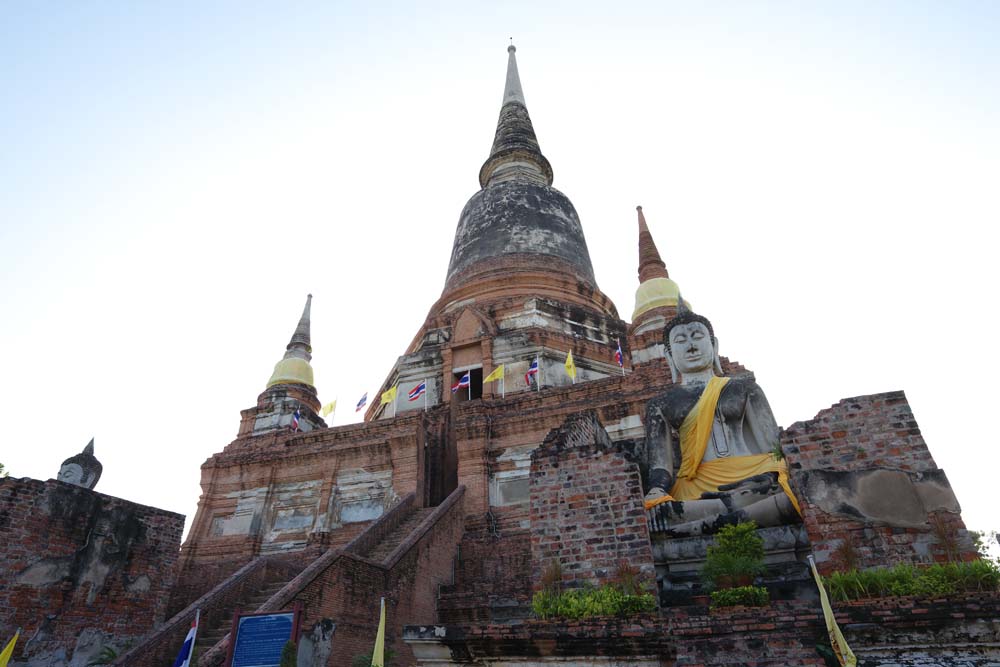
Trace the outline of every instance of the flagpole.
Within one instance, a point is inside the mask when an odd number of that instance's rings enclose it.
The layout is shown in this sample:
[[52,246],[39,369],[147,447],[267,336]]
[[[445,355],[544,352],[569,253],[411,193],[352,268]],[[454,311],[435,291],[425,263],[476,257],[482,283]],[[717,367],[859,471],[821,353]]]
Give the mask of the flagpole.
[[536,380],[536,391],[540,392],[541,376],[541,368],[539,360],[539,356],[540,355],[536,354],[536,365],[537,369]]
[[195,646],[200,628],[200,608],[196,608],[196,612],[195,625],[195,629],[194,636],[192,640],[191,655],[193,655]]
[[505,376],[504,378],[505,373],[503,374],[502,374],[500,379],[501,383],[501,387],[502,399],[506,398],[505,397]]
[[623,377],[625,376],[624,365],[624,356],[621,350],[620,339],[616,339],[617,346],[617,350],[615,350],[621,354],[621,360],[620,364],[621,372]]
[[426,378],[422,381],[424,385],[424,411],[426,412],[428,408],[427,389],[426,382],[427,382]]

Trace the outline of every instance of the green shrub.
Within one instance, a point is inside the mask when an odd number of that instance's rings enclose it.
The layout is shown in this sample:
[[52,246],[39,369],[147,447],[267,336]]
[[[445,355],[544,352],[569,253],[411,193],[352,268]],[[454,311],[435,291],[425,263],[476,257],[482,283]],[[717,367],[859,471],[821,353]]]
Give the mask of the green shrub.
[[279,663],[280,667],[296,667],[297,661],[297,650],[296,643],[290,639],[289,639],[283,647]]
[[624,592],[619,586],[608,584],[599,588],[587,587],[562,591],[543,589],[533,595],[532,608],[535,614],[543,619],[554,618],[576,619],[605,616],[627,616],[656,610],[655,597],[649,593]]
[[754,577],[764,572],[764,551],[762,538],[757,534],[755,522],[749,522],[724,526],[715,536],[715,544],[708,547],[705,564],[702,569],[702,577],[716,588],[721,587],[727,578]]
[[907,595],[918,595],[928,597],[945,596],[968,591],[990,591],[1000,589],[1000,567],[994,562],[987,560],[938,564],[920,568],[905,564],[890,568],[877,568],[866,570],[853,570],[843,573],[833,573],[826,580],[826,586],[830,595],[834,600],[843,601],[865,598]]
[[714,608],[735,606],[739,605],[756,607],[769,605],[770,597],[768,590],[761,586],[742,586],[718,590],[711,592],[711,607]]

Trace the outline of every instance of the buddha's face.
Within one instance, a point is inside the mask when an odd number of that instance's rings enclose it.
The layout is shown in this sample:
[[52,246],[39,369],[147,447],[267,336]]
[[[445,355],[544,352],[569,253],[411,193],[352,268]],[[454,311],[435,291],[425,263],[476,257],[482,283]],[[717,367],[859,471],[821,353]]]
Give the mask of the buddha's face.
[[698,321],[685,324],[680,324],[671,329],[669,336],[671,359],[675,367],[682,375],[702,371],[713,366],[715,355],[714,343],[706,326]]
[[84,472],[81,466],[75,463],[66,463],[61,467],[57,476],[57,480],[76,485],[82,486],[84,479]]

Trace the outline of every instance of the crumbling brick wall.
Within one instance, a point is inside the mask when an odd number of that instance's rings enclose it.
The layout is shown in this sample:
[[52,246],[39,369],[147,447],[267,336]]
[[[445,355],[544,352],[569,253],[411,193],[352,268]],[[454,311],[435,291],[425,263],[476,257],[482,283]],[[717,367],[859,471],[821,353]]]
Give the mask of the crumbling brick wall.
[[14,661],[44,660],[60,654],[83,665],[106,645],[118,648],[137,639],[163,621],[183,529],[184,516],[59,482],[9,478],[0,480],[0,579],[0,636],[9,637],[18,626],[23,633],[14,655]]
[[655,583],[653,559],[638,467],[613,445],[593,410],[569,416],[562,427],[553,430],[532,454],[530,481],[532,580],[534,590],[541,588],[543,576],[556,562],[560,566],[564,583],[570,586],[608,583],[614,579],[619,565],[624,562],[639,570],[639,580],[652,589]]
[[809,421],[795,423],[783,433],[782,446],[790,464],[790,477],[802,503],[804,523],[821,569],[825,572],[852,566],[858,567],[968,559],[976,555],[960,514],[960,509],[943,472],[935,464],[902,391],[844,399]]

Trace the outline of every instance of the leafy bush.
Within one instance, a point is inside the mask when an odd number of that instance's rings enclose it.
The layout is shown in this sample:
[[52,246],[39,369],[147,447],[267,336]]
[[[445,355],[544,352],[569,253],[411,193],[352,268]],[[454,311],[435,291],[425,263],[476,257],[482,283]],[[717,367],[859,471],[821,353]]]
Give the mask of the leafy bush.
[[535,614],[543,619],[556,618],[577,619],[604,616],[627,616],[656,610],[655,597],[649,593],[626,592],[616,585],[608,584],[599,588],[587,587],[562,591],[543,589],[533,595],[532,608]]
[[711,608],[736,606],[740,605],[757,607],[769,605],[770,597],[768,590],[761,586],[740,586],[742,587],[726,588],[711,592]]
[[756,531],[756,522],[749,522],[724,526],[715,536],[716,543],[708,548],[705,564],[702,569],[702,577],[716,588],[723,587],[726,579],[736,579],[742,577],[754,577],[764,572],[764,554],[763,541]]
[[297,650],[296,643],[290,639],[285,644],[281,653],[279,667],[296,667],[297,663]]
[[950,595],[967,591],[990,591],[1000,589],[1000,566],[990,560],[976,560],[968,562],[937,564],[920,568],[905,564],[889,568],[877,568],[866,570],[853,570],[843,573],[833,573],[826,580],[826,586],[831,597],[835,600],[844,601],[863,598],[908,595],[918,595],[928,597]]

